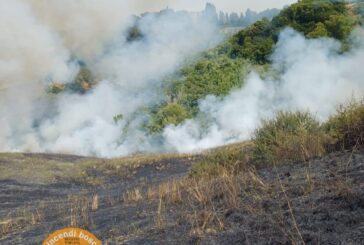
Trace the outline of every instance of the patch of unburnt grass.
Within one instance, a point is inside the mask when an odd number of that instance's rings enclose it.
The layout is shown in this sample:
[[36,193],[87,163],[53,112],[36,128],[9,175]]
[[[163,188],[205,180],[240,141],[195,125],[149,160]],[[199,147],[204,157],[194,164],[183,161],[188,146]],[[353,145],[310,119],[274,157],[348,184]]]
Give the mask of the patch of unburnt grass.
[[221,147],[210,150],[205,152],[201,155],[201,159],[191,167],[190,174],[189,172],[190,177],[202,177],[207,178],[211,177],[220,176],[222,172],[228,171],[232,173],[238,173],[252,165],[251,164],[251,159],[254,142],[252,141],[248,141],[244,142]]
[[253,159],[256,165],[266,165],[283,164],[288,162],[305,161],[312,158],[322,156],[326,153],[325,146],[328,143],[329,139],[322,129],[320,123],[308,112],[278,112],[275,118],[263,121],[262,126],[257,129],[253,137],[254,143]]
[[324,128],[329,135],[335,140],[336,150],[348,149],[352,149],[353,147],[362,146],[364,145],[364,101],[353,100],[347,104],[339,106],[336,114],[331,117],[324,125]]

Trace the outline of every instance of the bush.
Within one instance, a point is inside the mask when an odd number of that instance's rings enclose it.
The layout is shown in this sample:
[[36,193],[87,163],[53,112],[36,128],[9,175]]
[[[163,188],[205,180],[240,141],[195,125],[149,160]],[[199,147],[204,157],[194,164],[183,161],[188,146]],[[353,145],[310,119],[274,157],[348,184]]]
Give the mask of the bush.
[[355,24],[354,18],[349,14],[346,3],[332,0],[321,1],[311,0],[303,0],[285,9],[276,17],[271,21],[276,28],[281,28],[285,26],[289,26],[306,35],[313,38],[318,37],[333,37],[343,42],[348,37]]
[[270,21],[265,19],[255,23],[251,26],[238,33],[230,40],[232,48],[230,52],[230,57],[234,59],[237,58],[241,58],[246,59],[250,61],[255,64],[265,64],[269,62],[269,57],[272,53],[275,42],[276,29],[271,25]]
[[290,161],[298,161],[310,159],[310,158],[320,156],[325,153],[325,144],[328,139],[322,130],[319,123],[310,113],[304,112],[279,112],[275,118],[264,122],[260,128],[256,130],[254,137],[253,161],[257,164],[271,164],[284,163]]
[[325,37],[329,36],[329,33],[326,28],[324,24],[320,22],[318,24],[317,22],[315,29],[309,33],[308,32],[307,37],[312,38],[316,38]]
[[364,102],[353,101],[345,106],[340,106],[336,115],[332,116],[324,126],[326,131],[335,141],[336,149],[350,149],[356,146],[363,145],[364,143]]
[[181,123],[190,117],[190,115],[185,109],[185,108],[178,104],[174,103],[170,103],[165,106],[160,108],[161,109],[156,112],[156,114],[152,115],[151,122],[151,126],[150,124],[149,128],[152,133],[157,133],[162,131],[166,126],[171,125],[177,125]]
[[240,87],[246,74],[246,64],[241,60],[233,60],[224,55],[221,56],[212,54],[212,57],[204,58],[201,59],[191,65],[184,68],[180,71],[182,78],[173,82],[175,85],[174,94],[174,98],[177,98],[177,102],[182,105],[188,110],[190,114],[196,115],[198,111],[198,105],[199,101],[208,95],[225,96],[234,88]]

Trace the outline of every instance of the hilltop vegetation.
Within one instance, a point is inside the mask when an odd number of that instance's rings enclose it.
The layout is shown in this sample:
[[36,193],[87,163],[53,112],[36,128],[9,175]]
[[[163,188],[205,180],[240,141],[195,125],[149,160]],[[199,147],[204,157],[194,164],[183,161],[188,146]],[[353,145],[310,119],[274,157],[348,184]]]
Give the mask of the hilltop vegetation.
[[[164,103],[157,106],[158,110],[153,110],[152,119],[161,114],[172,102],[179,110],[174,112],[174,116],[180,120],[170,122],[175,125],[186,119],[197,115],[199,101],[208,95],[225,96],[233,89],[243,86],[246,75],[253,69],[263,76],[270,67],[270,57],[278,40],[279,32],[288,26],[310,38],[317,38],[328,37],[338,39],[342,44],[342,51],[349,50],[348,38],[354,27],[360,23],[359,17],[353,11],[353,7],[339,1],[322,1],[304,0],[288,7],[270,21],[266,19],[257,22],[231,37],[214,49],[204,52],[198,59],[182,68],[171,78],[165,80],[165,93],[166,99]],[[166,124],[154,125],[162,120],[152,120],[152,131],[160,131]],[[354,8],[358,12],[357,4]]]

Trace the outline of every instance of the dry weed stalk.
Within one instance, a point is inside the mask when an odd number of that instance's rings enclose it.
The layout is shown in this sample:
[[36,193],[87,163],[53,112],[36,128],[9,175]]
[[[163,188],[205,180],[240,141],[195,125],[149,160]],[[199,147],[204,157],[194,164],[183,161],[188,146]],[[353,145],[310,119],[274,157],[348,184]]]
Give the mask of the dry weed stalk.
[[135,188],[134,190],[128,191],[123,195],[123,199],[125,203],[135,203],[140,201],[143,200],[143,196],[139,188]]
[[99,198],[98,194],[95,194],[92,199],[92,203],[91,208],[92,211],[96,211],[98,209],[99,205]]
[[159,199],[157,212],[156,221],[156,227],[160,230],[162,230],[165,226],[165,209],[163,200],[163,196],[160,196]]
[[70,212],[70,226],[73,227],[83,227],[87,228],[93,226],[93,222],[91,214],[92,208],[92,199],[86,196],[70,196],[69,198]]

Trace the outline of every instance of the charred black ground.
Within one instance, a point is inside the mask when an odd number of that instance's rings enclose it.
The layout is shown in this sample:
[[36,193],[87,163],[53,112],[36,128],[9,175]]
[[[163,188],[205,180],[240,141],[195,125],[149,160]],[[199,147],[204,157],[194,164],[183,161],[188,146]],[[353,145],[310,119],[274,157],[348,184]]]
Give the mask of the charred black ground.
[[[40,244],[49,234],[58,229],[71,226],[83,227],[93,232],[107,244],[289,244],[296,243],[319,244],[360,244],[364,239],[364,150],[336,152],[307,162],[289,163],[279,166],[248,170],[231,178],[238,187],[234,205],[230,204],[224,195],[215,191],[215,196],[203,202],[195,202],[186,191],[187,185],[180,185],[182,200],[169,199],[170,192],[161,196],[163,182],[167,186],[174,180],[187,178],[191,166],[204,156],[187,156],[139,157],[112,160],[84,158],[72,156],[38,154],[0,154],[0,165],[9,169],[17,164],[25,164],[12,176],[2,171],[0,200],[0,244]],[[40,161],[59,167],[63,164],[75,170],[82,165],[80,176],[58,175],[53,171],[50,179],[28,178],[20,178],[27,165]],[[216,215],[223,226],[218,225],[214,219],[208,219],[205,225],[200,222],[209,205],[213,205]],[[197,213],[195,226],[191,213],[195,208],[203,213]],[[206,185],[212,187],[211,180],[206,180]],[[190,187],[199,186],[190,181]],[[153,186],[157,197],[153,196]]]

